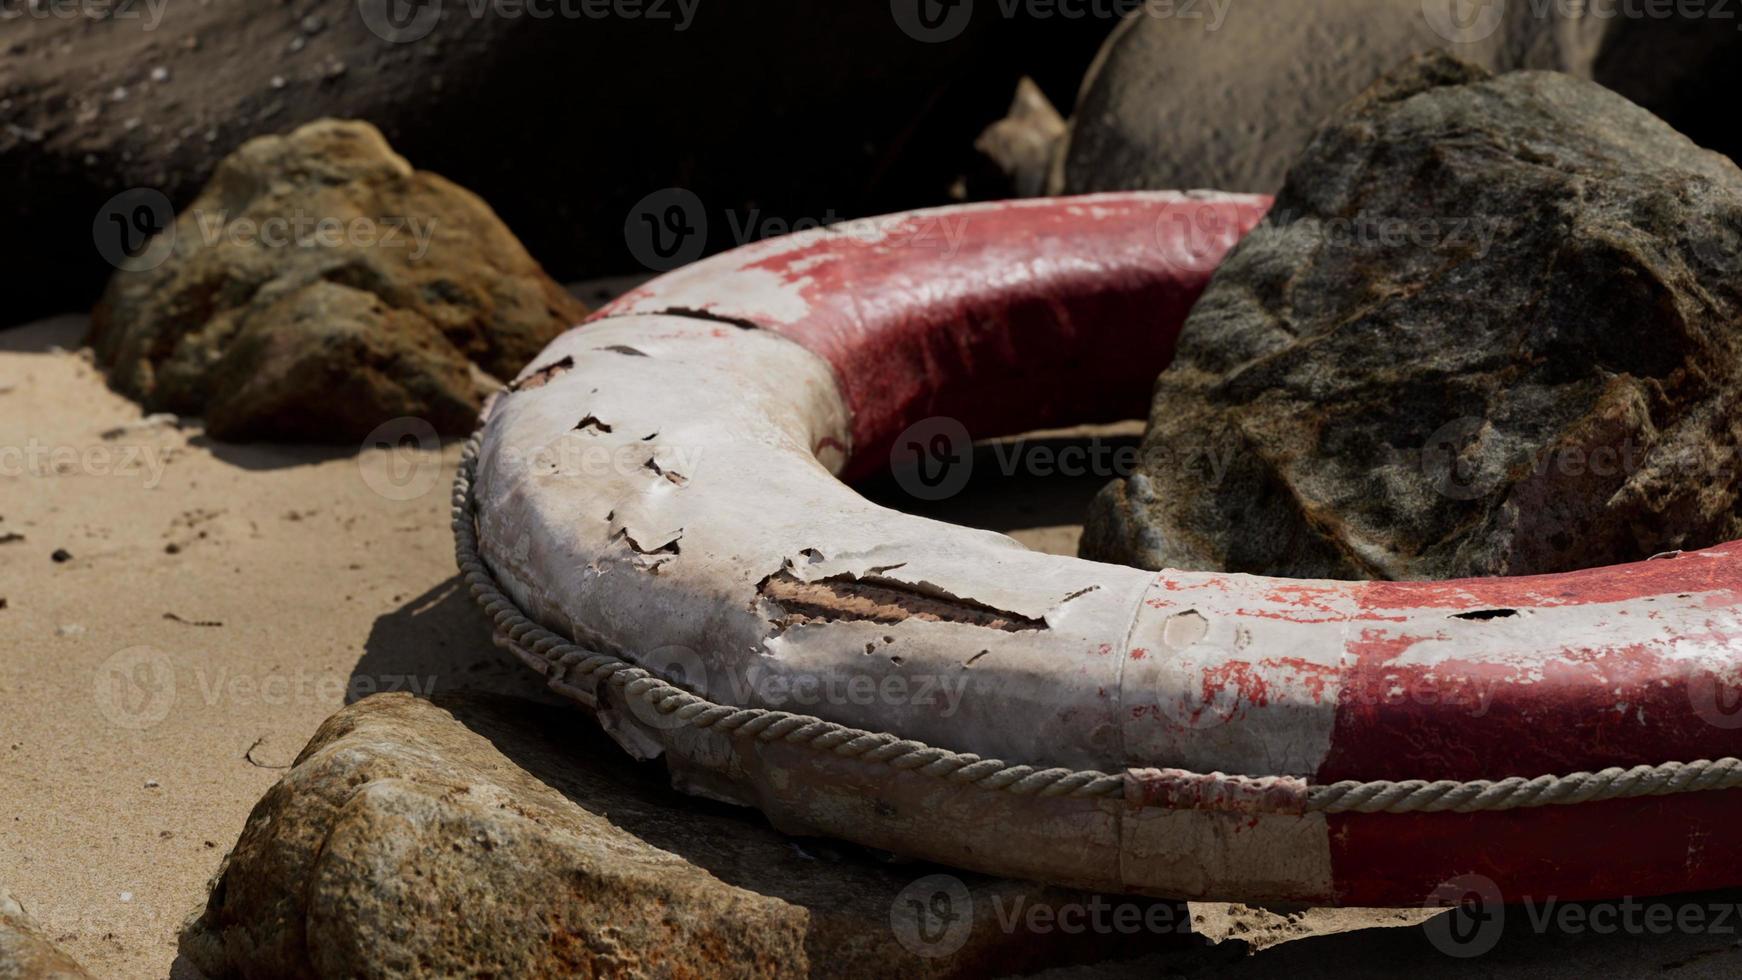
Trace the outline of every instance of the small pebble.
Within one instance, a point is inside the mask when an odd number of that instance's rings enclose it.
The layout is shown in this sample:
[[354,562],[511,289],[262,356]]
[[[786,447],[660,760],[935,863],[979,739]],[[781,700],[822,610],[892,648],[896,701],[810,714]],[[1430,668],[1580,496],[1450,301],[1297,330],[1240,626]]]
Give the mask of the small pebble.
[[283,89],[287,83],[286,79],[281,75],[275,75],[270,78],[269,83],[273,89]]
[[73,556],[66,549],[62,548],[52,552],[51,556],[51,560],[56,563],[64,563],[70,561]]
[[117,102],[126,100],[129,94],[126,87],[122,86],[117,86],[110,92],[110,99]]
[[150,79],[154,82],[160,83],[168,81],[170,77],[170,72],[166,67],[158,66],[150,72]]
[[120,893],[120,900],[124,903],[130,903],[133,899],[133,893],[129,891],[124,891]]
[[86,632],[86,628],[82,625],[78,624],[64,624],[56,628],[56,635],[64,637],[68,637],[81,635]]
[[155,789],[160,787],[160,782],[154,779],[150,779],[144,782],[144,788],[151,789]]

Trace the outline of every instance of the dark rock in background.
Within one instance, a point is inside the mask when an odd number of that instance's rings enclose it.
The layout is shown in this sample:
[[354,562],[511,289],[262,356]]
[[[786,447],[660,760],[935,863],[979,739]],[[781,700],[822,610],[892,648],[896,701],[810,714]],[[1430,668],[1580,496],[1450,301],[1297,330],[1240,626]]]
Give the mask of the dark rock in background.
[[[700,198],[699,214],[681,216],[716,250],[805,219],[818,222],[948,201],[951,185],[974,162],[973,135],[1002,114],[1018,77],[1030,73],[1057,98],[1068,97],[1112,21],[1106,17],[1041,17],[1020,6],[1014,18],[989,3],[928,33],[900,4],[642,0],[608,16],[503,16],[496,8],[550,10],[556,4],[402,3],[394,0],[214,0],[204,3],[128,3],[104,19],[86,15],[103,4],[7,4],[0,17],[0,170],[15,189],[0,210],[8,232],[0,257],[8,288],[7,323],[89,306],[109,271],[93,244],[93,225],[116,193],[154,187],[178,210],[191,202],[219,160],[251,136],[285,132],[322,116],[371,121],[408,158],[482,195],[559,281],[631,272],[642,268],[624,230],[639,202],[665,187],[686,186]],[[426,35],[396,44],[374,33],[363,18],[392,7],[412,14],[403,37]]]
[[[638,766],[573,711],[506,699],[448,695],[434,704],[399,693],[364,698],[326,721],[286,775],[257,805],[215,880],[207,906],[182,934],[183,955],[212,976],[258,977],[453,976],[721,976],[938,977],[1006,975],[1169,950],[1200,963],[1239,957],[1244,944],[1227,943],[1212,952],[1190,933],[1184,905],[1137,898],[1100,898],[1112,905],[1159,906],[1181,924],[1172,933],[1039,930],[1001,921],[1032,907],[1087,907],[1094,897],[1066,889],[875,860],[849,846],[784,838],[751,812],[681,796],[663,784],[663,766]],[[936,873],[951,898],[939,931],[922,936],[906,902],[933,899],[926,879]]]
[[1270,217],[1232,252],[1185,326],[1176,359],[1157,385],[1139,476],[1107,487],[1094,503],[1083,543],[1084,556],[1154,568],[1214,569],[1302,577],[1409,579],[1522,574],[1609,564],[1741,537],[1735,447],[1742,443],[1742,171],[1608,90],[1560,74],[1528,71],[1498,77],[1438,54],[1410,63],[1332,118],[1295,165]]
[[142,266],[117,270],[93,316],[92,343],[114,386],[154,410],[205,416],[208,433],[218,438],[356,441],[391,418],[420,417],[441,434],[469,433],[483,398],[513,376],[556,335],[584,318],[587,309],[547,276],[482,200],[436,174],[414,170],[366,123],[324,120],[288,134],[252,140],[220,164],[210,184],[164,233],[121,261]]
[[1086,77],[1073,119],[1065,160],[1052,192],[1194,188],[1275,193],[1289,166],[1323,120],[1394,64],[1416,54],[1439,48],[1493,71],[1545,68],[1595,80],[1652,110],[1701,144],[1732,154],[1742,151],[1742,137],[1728,96],[1742,80],[1742,15],[1701,17],[1682,7],[1646,17],[1644,5],[1545,3],[1473,3],[1468,0],[1235,0],[1217,26],[1205,4],[1203,19],[1131,14],[1108,40]]
[[975,148],[991,162],[1001,180],[994,194],[999,197],[1032,197],[1044,194],[1059,160],[1068,125],[1037,84],[1025,76],[1019,83],[1007,115],[984,130],[975,142]]

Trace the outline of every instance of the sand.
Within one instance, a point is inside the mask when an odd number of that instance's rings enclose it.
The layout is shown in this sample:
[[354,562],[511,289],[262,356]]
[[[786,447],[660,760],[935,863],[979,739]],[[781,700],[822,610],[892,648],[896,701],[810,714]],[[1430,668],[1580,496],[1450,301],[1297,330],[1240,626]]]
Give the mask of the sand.
[[[86,321],[71,315],[0,332],[0,661],[0,877],[55,939],[100,977],[196,976],[175,957],[175,936],[256,802],[321,722],[347,700],[379,690],[487,689],[543,698],[535,677],[499,654],[455,578],[445,502],[458,445],[415,450],[223,445],[207,441],[195,420],[144,419],[137,405],[109,391],[78,346]],[[1286,914],[1206,903],[1192,907],[1201,933],[1246,940],[1262,953],[1194,971],[1193,976],[1454,974],[1469,965],[1435,951],[1412,926],[1423,911],[1318,910]],[[1489,976],[1576,976],[1672,972],[1677,978],[1742,974],[1737,917],[1731,933],[1613,936],[1527,929],[1478,963]],[[1108,475],[1095,464],[1076,476],[1034,475],[1007,443],[979,450],[969,491],[922,513],[1007,532],[1036,549],[1072,554],[1084,505]],[[1083,447],[1111,460],[1111,451],[1134,442],[1142,426],[1127,424],[1031,436],[1020,452]],[[1158,960],[1070,976],[1158,976],[1169,966]],[[865,488],[873,498],[905,504],[890,482]],[[1742,903],[1740,892],[1697,898],[1703,906]]]

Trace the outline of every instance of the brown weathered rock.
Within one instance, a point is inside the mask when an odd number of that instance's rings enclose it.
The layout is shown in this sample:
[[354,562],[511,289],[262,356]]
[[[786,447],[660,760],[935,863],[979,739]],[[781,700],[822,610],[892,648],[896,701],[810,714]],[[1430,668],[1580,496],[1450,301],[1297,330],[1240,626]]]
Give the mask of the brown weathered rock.
[[154,409],[206,417],[209,433],[222,439],[268,438],[344,441],[359,439],[383,421],[403,416],[421,416],[444,434],[467,432],[491,383],[477,373],[508,379],[551,338],[583,317],[586,309],[546,275],[482,200],[437,175],[411,169],[369,124],[328,120],[249,142],[221,164],[208,188],[136,259],[141,268],[116,273],[93,318],[93,344],[114,385]]
[[1271,216],[1230,255],[1186,324],[1175,361],[1158,382],[1138,476],[1110,486],[1095,500],[1082,547],[1085,556],[1155,568],[1217,569],[1291,576],[1401,579],[1523,574],[1611,563],[1742,536],[1735,451],[1742,430],[1742,170],[1609,91],[1564,75],[1529,71],[1497,77],[1439,54],[1410,63],[1332,118],[1296,164]]
[[0,888],[0,980],[89,980],[90,975],[73,959],[50,943],[19,902],[5,888]]
[[[1024,926],[1023,908],[1093,902],[1078,892],[869,860],[856,850],[783,837],[747,811],[681,797],[663,785],[663,768],[637,766],[574,712],[516,701],[450,697],[434,703],[390,693],[361,700],[325,722],[289,772],[258,805],[216,879],[207,907],[183,932],[182,953],[214,977],[493,976],[955,976],[1005,974],[1173,948],[1188,957],[1239,955],[1239,944],[1226,944],[1211,955],[1184,933],[1034,931]],[[950,921],[928,920],[932,934],[915,931],[909,899],[932,911],[939,893],[922,882],[933,873],[946,875]],[[1181,924],[1185,907],[1112,897],[1101,902],[1156,908]]]
[[[1742,41],[1733,18],[1704,16],[1704,8],[1667,9],[1643,16],[1616,5],[1456,0],[1238,0],[1232,3],[1145,8],[1129,16],[1108,39],[1083,84],[1055,194],[1130,189],[1210,188],[1273,194],[1319,124],[1383,73],[1411,55],[1439,49],[1494,71],[1547,68],[1595,80],[1659,113],[1704,144],[1733,154],[1742,148],[1732,123],[1734,111],[1714,94],[1735,90]],[[1165,17],[1151,10],[1181,11]]]

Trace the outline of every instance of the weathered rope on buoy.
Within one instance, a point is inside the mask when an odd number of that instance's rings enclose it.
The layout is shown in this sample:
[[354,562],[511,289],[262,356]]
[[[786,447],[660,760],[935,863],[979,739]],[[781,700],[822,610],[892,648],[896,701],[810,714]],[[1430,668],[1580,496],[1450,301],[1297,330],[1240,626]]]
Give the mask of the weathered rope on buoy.
[[1613,767],[1596,772],[1579,772],[1561,776],[1515,777],[1494,781],[1345,781],[1309,788],[1309,809],[1327,813],[1350,812],[1373,813],[1448,812],[1464,813],[1571,804],[1742,787],[1742,760],[1731,757],[1685,763],[1671,762],[1655,766]]
[[[949,750],[885,733],[863,731],[810,716],[770,709],[735,707],[713,703],[657,676],[619,656],[588,650],[530,620],[504,592],[478,553],[473,478],[482,435],[476,432],[465,444],[453,486],[452,517],[457,563],[474,599],[492,619],[497,634],[573,676],[609,684],[627,700],[638,701],[678,723],[771,742],[782,741],[977,788],[1043,797],[1124,798],[1132,776],[1122,773],[1018,765]],[[1466,781],[1348,781],[1304,787],[1303,812],[1415,813],[1495,811],[1738,788],[1742,786],[1742,759],[1730,757],[1533,777]],[[1214,774],[1190,778],[1238,788],[1263,783],[1266,777]]]

